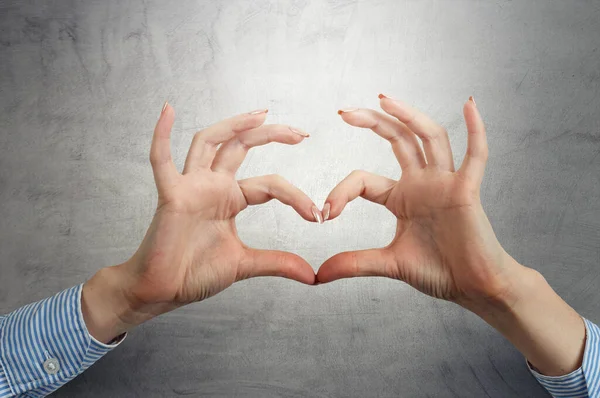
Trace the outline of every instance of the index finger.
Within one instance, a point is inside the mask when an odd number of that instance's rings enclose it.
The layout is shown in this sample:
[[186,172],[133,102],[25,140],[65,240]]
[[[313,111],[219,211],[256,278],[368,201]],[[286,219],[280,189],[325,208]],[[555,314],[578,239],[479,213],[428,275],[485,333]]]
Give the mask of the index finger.
[[395,155],[402,169],[406,170],[412,167],[424,168],[426,165],[425,159],[417,139],[414,134],[407,126],[391,117],[370,109],[365,109],[353,108],[338,111],[344,121],[349,124],[356,127],[368,128],[383,138],[390,142]]

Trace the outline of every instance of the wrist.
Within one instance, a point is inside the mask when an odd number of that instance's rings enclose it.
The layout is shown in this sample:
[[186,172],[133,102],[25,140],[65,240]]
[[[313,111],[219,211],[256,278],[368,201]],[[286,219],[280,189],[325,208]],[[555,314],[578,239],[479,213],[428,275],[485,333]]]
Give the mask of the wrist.
[[466,308],[473,312],[497,330],[515,346],[540,373],[550,376],[558,376],[568,374],[581,366],[585,344],[585,326],[582,317],[558,295],[538,271],[521,265],[515,262],[514,270],[509,277],[510,287],[505,294],[490,302],[481,302]]
[[484,287],[480,292],[458,300],[457,303],[468,310],[485,319],[486,316],[500,316],[513,312],[523,300],[527,300],[527,296],[531,294],[532,289],[545,281],[542,275],[534,269],[523,266],[516,261],[508,254],[504,253],[501,260],[498,265],[502,271],[488,283]]
[[89,280],[84,284],[82,292],[82,311],[85,323],[90,334],[99,341],[106,343],[145,321],[151,318],[139,312],[129,293],[134,285],[132,278],[124,271],[123,265],[102,268]]

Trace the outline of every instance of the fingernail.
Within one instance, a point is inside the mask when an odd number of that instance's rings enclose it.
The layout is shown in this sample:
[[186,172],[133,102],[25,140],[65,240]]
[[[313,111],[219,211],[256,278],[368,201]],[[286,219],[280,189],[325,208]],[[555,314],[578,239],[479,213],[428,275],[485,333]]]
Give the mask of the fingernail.
[[310,137],[310,135],[309,134],[299,130],[295,129],[291,127],[289,127],[289,130],[294,133],[304,137]]
[[161,111],[161,115],[163,114],[166,109],[168,105],[168,101],[165,101],[164,105],[163,106]]
[[471,101],[476,107],[476,103],[473,96],[471,96],[469,97],[469,101]]
[[261,110],[256,110],[248,113],[251,115],[255,115],[264,113],[268,113],[268,109],[259,109]]
[[391,97],[387,96],[383,94],[379,94],[378,97],[379,99],[383,99],[384,98],[389,99],[394,101],[398,101],[397,100]]
[[322,213],[324,222],[325,220],[326,222],[329,218],[330,212],[330,203],[326,203],[323,208]]
[[346,108],[348,109],[344,109],[338,110],[338,114],[341,115],[344,113],[352,112],[358,110],[358,108]]
[[317,222],[320,224],[322,224],[323,223],[323,219],[321,213],[316,206],[313,205],[311,209],[316,222]]

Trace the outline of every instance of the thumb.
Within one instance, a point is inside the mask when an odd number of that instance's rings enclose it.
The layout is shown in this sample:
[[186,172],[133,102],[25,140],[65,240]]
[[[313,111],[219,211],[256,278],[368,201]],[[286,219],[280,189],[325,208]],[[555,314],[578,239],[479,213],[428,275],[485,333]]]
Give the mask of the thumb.
[[254,277],[265,276],[276,276],[291,279],[303,283],[311,285],[315,283],[315,273],[311,266],[301,257],[295,254],[283,251],[263,250],[248,248],[245,255],[240,264],[237,277],[237,281]]
[[385,248],[345,252],[337,254],[325,261],[318,270],[317,277],[317,282],[321,283],[325,283],[344,278],[349,278],[363,276],[371,276],[394,277],[393,272],[396,263],[393,253]]

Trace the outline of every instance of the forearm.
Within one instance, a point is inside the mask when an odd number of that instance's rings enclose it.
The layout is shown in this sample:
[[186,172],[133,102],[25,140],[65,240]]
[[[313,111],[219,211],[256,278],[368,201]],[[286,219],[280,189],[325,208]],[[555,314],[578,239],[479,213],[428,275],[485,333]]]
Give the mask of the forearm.
[[511,258],[514,271],[511,283],[513,287],[512,293],[502,302],[469,308],[502,334],[516,347],[540,373],[550,376],[565,375],[581,367],[585,347],[586,331],[583,320],[579,314],[557,295],[541,274],[534,270],[520,265]]

